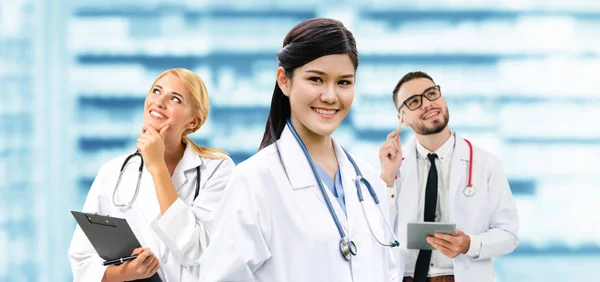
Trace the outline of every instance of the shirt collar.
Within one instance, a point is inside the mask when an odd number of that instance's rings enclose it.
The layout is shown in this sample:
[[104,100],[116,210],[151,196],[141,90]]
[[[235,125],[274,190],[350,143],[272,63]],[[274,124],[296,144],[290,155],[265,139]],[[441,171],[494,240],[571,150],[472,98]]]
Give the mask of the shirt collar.
[[439,149],[434,152],[431,152],[423,146],[417,141],[417,146],[416,146],[418,154],[421,158],[426,159],[427,159],[427,155],[430,153],[435,153],[439,157],[442,162],[445,158],[449,157],[451,152],[453,151],[455,138],[454,133],[451,133],[450,137]]

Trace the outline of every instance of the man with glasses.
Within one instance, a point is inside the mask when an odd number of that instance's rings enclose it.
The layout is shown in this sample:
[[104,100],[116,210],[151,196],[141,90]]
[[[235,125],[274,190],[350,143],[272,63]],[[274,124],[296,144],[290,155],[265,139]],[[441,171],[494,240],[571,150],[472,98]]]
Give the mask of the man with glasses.
[[[453,132],[448,128],[449,114],[447,105],[440,88],[430,76],[423,72],[412,72],[405,75],[397,84],[393,92],[393,99],[397,109],[400,124],[413,130],[416,137],[402,149],[398,130],[391,132],[379,152],[382,169],[381,178],[390,188],[390,199],[394,201],[392,215],[394,227],[401,244],[396,253],[405,264],[399,266],[399,276],[405,278],[401,281],[438,281],[481,282],[494,281],[492,258],[511,253],[519,243],[517,234],[519,226],[517,210],[507,179],[497,158]],[[433,246],[434,250],[419,250],[407,249],[407,226],[408,222],[429,222],[456,223],[455,236],[439,233],[427,238],[427,242]]]

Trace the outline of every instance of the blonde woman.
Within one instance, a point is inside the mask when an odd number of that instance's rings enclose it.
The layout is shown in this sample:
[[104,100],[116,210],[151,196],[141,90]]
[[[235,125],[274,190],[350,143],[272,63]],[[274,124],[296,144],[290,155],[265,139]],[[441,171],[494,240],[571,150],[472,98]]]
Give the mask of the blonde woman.
[[[187,69],[170,69],[160,74],[152,85],[144,103],[144,124],[140,129],[136,153],[115,158],[102,166],[90,189],[82,212],[103,214],[126,219],[143,247],[132,251],[137,258],[117,266],[113,265],[106,267],[80,228],[76,228],[69,250],[69,256],[75,281],[100,282],[161,278],[164,282],[177,281],[197,281],[199,258],[207,246],[213,219],[213,212],[221,200],[225,186],[236,164],[222,150],[202,147],[194,143],[188,136],[200,128],[208,118],[209,106],[207,90],[200,77]],[[143,167],[140,185],[136,186],[140,165]],[[117,188],[117,180],[125,163],[121,181]]]

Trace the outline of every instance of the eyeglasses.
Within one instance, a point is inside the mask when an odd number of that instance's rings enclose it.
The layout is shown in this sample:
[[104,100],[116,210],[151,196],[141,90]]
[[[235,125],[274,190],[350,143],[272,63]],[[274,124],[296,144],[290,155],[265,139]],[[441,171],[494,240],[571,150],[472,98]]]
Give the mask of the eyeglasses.
[[422,94],[417,94],[410,97],[406,99],[398,109],[398,112],[405,105],[409,110],[414,111],[422,106],[423,97],[430,101],[435,101],[441,97],[441,89],[439,85],[436,85],[426,89]]

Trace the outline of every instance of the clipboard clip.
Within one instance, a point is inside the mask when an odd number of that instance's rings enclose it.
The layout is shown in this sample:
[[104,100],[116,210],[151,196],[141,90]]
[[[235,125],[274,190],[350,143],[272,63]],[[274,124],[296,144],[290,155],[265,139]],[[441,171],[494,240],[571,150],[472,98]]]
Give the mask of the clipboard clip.
[[[96,224],[113,227],[116,228],[117,226],[111,222],[110,218],[108,216],[104,216],[97,213],[94,213],[86,216],[89,222],[95,224]],[[89,216],[92,215],[97,215],[97,217],[95,217]]]

